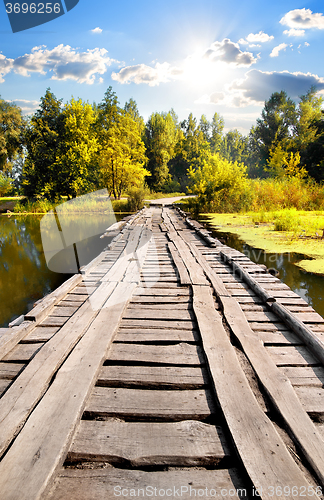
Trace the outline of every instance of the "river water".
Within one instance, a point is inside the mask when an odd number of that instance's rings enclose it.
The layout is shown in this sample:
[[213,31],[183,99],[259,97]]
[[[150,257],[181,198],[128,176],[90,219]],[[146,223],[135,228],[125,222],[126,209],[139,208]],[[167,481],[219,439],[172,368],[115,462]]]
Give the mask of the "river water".
[[221,242],[245,254],[254,262],[258,264],[265,264],[267,268],[274,267],[279,271],[279,278],[291,288],[295,292],[307,301],[320,315],[324,317],[324,276],[309,273],[296,266],[296,262],[309,258],[304,255],[293,253],[285,254],[279,253],[275,254],[266,252],[260,249],[251,246],[247,244],[235,234],[228,233],[215,230],[209,223],[209,218],[200,216],[199,221],[204,224],[206,228],[212,232],[212,236],[221,240]]
[[[35,301],[54,290],[76,271],[74,247],[70,245],[66,252],[57,252],[57,255],[51,256],[45,255],[43,250],[44,234],[43,229],[43,243],[41,235],[41,224],[42,216],[31,215],[27,216],[0,216],[0,328],[7,327],[9,323],[19,316],[31,310]],[[97,215],[91,214],[89,218],[86,214],[70,216],[69,223],[66,227],[65,236],[66,242],[71,234],[70,226],[76,227],[77,231],[73,231],[73,238],[77,239],[78,260],[81,266],[85,265],[98,255],[109,243],[109,238],[99,239],[102,232],[115,220],[121,220],[126,214],[116,214],[112,219],[104,215]],[[95,235],[88,238],[83,237],[88,234]]]

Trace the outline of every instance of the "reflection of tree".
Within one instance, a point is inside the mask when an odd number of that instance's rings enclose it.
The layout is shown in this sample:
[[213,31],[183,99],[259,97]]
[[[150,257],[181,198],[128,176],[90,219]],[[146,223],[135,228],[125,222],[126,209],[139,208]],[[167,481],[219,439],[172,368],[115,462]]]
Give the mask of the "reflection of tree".
[[0,250],[1,254],[0,269],[0,300],[1,304],[0,317],[0,326],[7,324],[14,316],[27,312],[28,304],[33,302],[49,292],[56,287],[66,279],[66,275],[57,275],[49,271],[46,265],[43,253],[39,228],[39,217],[31,216],[33,217],[18,218],[12,219],[2,218],[0,224]]

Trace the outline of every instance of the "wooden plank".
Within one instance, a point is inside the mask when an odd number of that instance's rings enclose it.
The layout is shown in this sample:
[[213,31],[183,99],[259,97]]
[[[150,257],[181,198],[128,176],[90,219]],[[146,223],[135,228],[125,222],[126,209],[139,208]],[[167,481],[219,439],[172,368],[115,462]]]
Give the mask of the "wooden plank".
[[134,293],[133,299],[131,300],[136,300],[137,296],[144,297],[144,296],[157,297],[179,297],[183,296],[187,297],[191,295],[188,288],[178,287],[180,288],[171,288],[170,290],[164,287],[159,287],[158,285],[149,288],[143,287],[138,286]]
[[207,282],[201,266],[199,266],[189,249],[185,242],[177,236],[177,234],[173,232],[169,232],[168,235],[169,239],[173,242],[177,249],[181,257],[181,258],[187,269],[192,283],[195,284],[200,284],[205,285]]
[[2,396],[4,392],[11,383],[11,380],[7,379],[0,379],[0,396]]
[[132,308],[127,308],[127,310],[125,311],[123,320],[162,320],[173,321],[177,320],[184,321],[192,321],[194,318],[193,312],[191,310],[187,310],[175,308],[166,310],[161,308],[157,309],[139,308],[134,309]]
[[56,305],[51,313],[52,318],[53,317],[56,316],[61,317],[68,316],[72,316],[75,312],[78,309],[79,305],[75,307]]
[[103,418],[114,417],[129,419],[138,419],[166,421],[197,420],[206,420],[216,413],[215,405],[211,393],[207,390],[191,390],[175,391],[165,390],[161,391],[157,390],[147,390],[101,387],[95,387],[87,403],[84,413],[92,418],[99,417]]
[[106,350],[112,341],[117,329],[122,313],[127,301],[131,295],[136,284],[118,283],[116,288],[109,298],[105,308],[101,309],[86,333],[62,366],[50,387],[35,409],[12,445],[0,463],[0,487],[2,499],[7,500],[17,498],[24,500],[39,499],[50,485],[56,469],[62,465],[71,441],[74,430],[82,414],[86,399],[94,383],[104,358]]
[[137,304],[149,304],[154,305],[156,304],[163,305],[162,307],[166,307],[164,305],[171,304],[177,307],[181,304],[191,304],[189,295],[166,295],[162,296],[152,295],[142,295],[137,296],[135,295],[129,305],[130,308]]
[[127,497],[134,495],[140,498],[162,494],[172,498],[179,497],[183,500],[190,500],[207,491],[208,495],[202,498],[211,498],[216,497],[220,500],[228,500],[229,496],[238,500],[237,490],[242,490],[242,498],[248,498],[249,492],[244,490],[244,486],[238,479],[239,473],[233,469],[227,470],[197,470],[193,468],[189,470],[172,470],[160,472],[147,472],[139,470],[128,470],[109,467],[101,469],[62,469],[51,493],[42,500],[108,500],[122,495],[122,489]]
[[77,462],[84,460],[93,461],[102,461],[114,464],[122,464],[126,462],[128,467],[167,466],[218,466],[224,459],[230,457],[221,428],[196,421],[185,421],[173,423],[138,423],[111,421],[92,421],[82,420],[79,425],[68,454],[68,461]]
[[61,300],[75,287],[82,281],[82,276],[79,274],[75,274],[54,291],[46,296],[25,316],[25,320],[32,321],[40,322],[45,316],[47,316],[54,306],[56,304]]
[[[30,362],[18,378],[3,397],[0,406],[0,456],[4,452],[11,441],[16,435],[35,406],[46,390],[54,375],[57,369],[68,355],[75,345],[84,334],[96,314],[88,300],[75,314],[42,348]],[[114,284],[103,285],[98,290],[97,305],[103,304],[114,288]]]
[[173,242],[169,242],[168,247],[172,256],[174,262],[176,266],[179,273],[180,279],[180,283],[183,285],[187,285],[191,284],[191,280],[186,267],[182,259],[181,258],[179,253]]
[[159,366],[130,366],[112,365],[102,367],[97,382],[97,386],[117,387],[132,388],[139,387],[167,389],[199,389],[206,386],[208,382],[208,375],[203,367],[185,367],[167,366],[163,367]]
[[245,467],[254,485],[262,494],[263,499],[271,499],[268,488],[270,484],[276,486],[289,486],[308,487],[308,483],[303,474],[290,455],[270,420],[264,414],[254,396],[225,330],[223,326],[221,317],[214,308],[214,304],[210,288],[193,286],[193,304],[202,337],[203,344],[214,386],[234,442]]
[[165,346],[158,346],[135,344],[115,344],[113,345],[108,357],[108,361],[128,362],[159,363],[177,365],[199,365],[204,364],[203,352],[199,346],[192,345],[184,343]]
[[324,367],[317,367],[281,367],[282,372],[286,375],[294,386],[309,386],[324,387]]
[[146,344],[155,343],[177,343],[179,342],[196,343],[200,341],[200,337],[197,331],[193,330],[171,330],[171,331],[155,329],[149,330],[134,331],[125,329],[121,329],[117,335],[116,342],[127,343],[142,343]]
[[301,402],[307,413],[308,413],[317,421],[324,422],[324,391],[323,387],[314,387],[296,386],[295,389],[298,396]]
[[287,331],[276,332],[262,331],[257,331],[258,336],[260,337],[265,345],[285,344],[290,345],[299,345],[303,343],[296,335],[291,332]]
[[252,322],[270,322],[274,323],[283,321],[275,314],[267,311],[261,312],[251,312],[247,311],[244,313],[247,320],[247,321]]
[[44,345],[44,343],[37,342],[39,343],[19,344],[12,349],[3,359],[3,361],[23,362],[27,362],[31,360],[36,354]]
[[306,347],[302,346],[280,347],[270,346],[266,348],[272,358],[277,366],[283,366],[287,365],[298,366],[305,366],[309,365],[311,366],[318,365],[318,361]]
[[25,365],[20,363],[16,363],[0,362],[0,379],[6,379],[10,380],[16,377],[19,373],[24,367]]
[[23,340],[24,343],[29,342],[45,342],[49,340],[51,338],[58,332],[59,328],[60,327],[46,327],[36,326],[33,331],[28,334]]
[[57,316],[52,316],[50,315],[41,322],[40,325],[44,327],[53,327],[62,326],[70,319],[72,319],[68,316],[59,317]]
[[192,305],[187,298],[185,302],[183,298],[182,302],[177,301],[168,303],[163,302],[147,303],[133,302],[128,305],[128,310],[141,311],[146,311],[151,310],[149,311],[160,312],[162,308],[164,311],[174,311],[175,309],[178,311],[182,310],[183,311],[192,311]]
[[147,320],[139,319],[123,319],[121,323],[121,328],[150,328],[148,329],[157,328],[159,329],[164,328],[167,330],[174,329],[182,329],[187,330],[190,325],[188,321],[162,320],[146,319]]
[[78,302],[82,303],[83,302],[87,299],[88,295],[87,294],[83,296],[83,295],[73,293],[69,293],[61,302],[62,306],[66,301]]

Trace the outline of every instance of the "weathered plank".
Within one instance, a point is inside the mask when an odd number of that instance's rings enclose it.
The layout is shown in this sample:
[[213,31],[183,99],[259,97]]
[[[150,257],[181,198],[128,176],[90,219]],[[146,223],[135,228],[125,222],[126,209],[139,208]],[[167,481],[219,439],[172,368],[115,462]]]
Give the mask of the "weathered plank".
[[181,258],[179,253],[173,242],[169,242],[168,247],[172,256],[174,262],[178,270],[180,278],[180,281],[182,285],[189,285],[191,282],[191,280],[186,267],[182,259]]
[[314,387],[296,386],[295,389],[298,396],[301,402],[307,413],[309,413],[312,417],[318,421],[324,422],[324,391],[323,387]]
[[142,308],[127,308],[127,311],[125,311],[123,319],[126,320],[164,320],[173,321],[177,320],[184,321],[192,321],[194,318],[193,312],[191,310],[177,309],[168,309],[160,308],[156,309]]
[[124,329],[120,329],[118,334],[116,338],[116,342],[127,343],[142,343],[146,344],[153,343],[177,343],[179,342],[196,343],[200,341],[199,333],[195,330],[171,330],[147,329],[136,331],[136,329],[132,330]]
[[3,356],[3,361],[23,362],[27,362],[32,359],[39,350],[43,347],[44,343],[37,342],[39,343],[19,344],[15,347],[4,357]]
[[162,320],[152,319],[123,319],[121,323],[121,328],[151,328],[149,329],[156,328],[160,329],[165,328],[166,330],[175,329],[181,329],[188,330],[189,321]]
[[68,454],[68,460],[74,462],[85,460],[92,461],[103,461],[114,464],[121,464],[126,463],[132,467],[159,466],[163,465],[176,466],[215,466],[230,455],[227,448],[221,428],[200,422],[194,421],[184,421],[173,423],[138,423],[111,421],[92,421],[82,420],[78,428]]
[[204,363],[203,353],[200,347],[184,343],[166,346],[158,346],[135,344],[115,344],[113,345],[108,357],[108,361],[129,362],[134,362],[185,365],[200,365]]
[[25,337],[24,338],[22,342],[26,343],[27,342],[45,342],[47,341],[55,335],[59,329],[59,327],[45,327],[37,326],[36,328]]
[[319,366],[309,367],[302,367],[282,367],[281,370],[290,380],[293,386],[311,386],[324,387],[324,368]]
[[181,497],[182,500],[192,500],[192,498],[205,495],[207,489],[206,499],[216,497],[222,500],[228,500],[229,496],[238,500],[237,490],[241,490],[242,494],[241,498],[248,498],[250,491],[244,491],[244,486],[238,479],[239,473],[233,469],[227,470],[194,470],[172,470],[164,472],[146,472],[139,470],[128,470],[109,467],[107,468],[90,470],[70,469],[62,470],[56,480],[51,494],[41,500],[104,500],[111,499],[120,495],[135,496],[141,498],[146,496],[163,495],[173,498]]
[[191,390],[175,391],[165,390],[161,391],[157,390],[142,390],[118,388],[100,387],[96,387],[93,391],[87,404],[85,410],[87,416],[94,417],[118,417],[128,419],[143,419],[147,420],[151,419],[165,421],[196,420],[206,420],[216,413],[215,405],[212,396],[208,390]]
[[[63,361],[86,331],[95,314],[90,303],[86,302],[66,324],[42,348],[31,361],[16,381],[12,385],[2,399],[0,407],[0,454],[3,453],[11,441],[19,431],[30,413],[46,390],[54,374]],[[98,291],[97,305],[103,304],[114,288],[114,284],[104,285]]]
[[301,345],[302,341],[293,333],[289,331],[262,331],[257,331],[258,336],[260,337],[265,345],[285,344],[290,345]]
[[[130,296],[135,285],[126,282],[118,284],[114,292],[109,298],[105,308],[101,310],[87,331],[59,371],[51,386],[37,406],[14,442],[0,463],[0,489],[3,500],[10,500],[17,499],[24,500],[39,499],[50,485],[55,471],[62,464],[69,446],[73,433],[82,413],[86,399],[94,383],[98,372],[105,356],[105,352],[112,341],[115,334],[125,305]],[[41,457],[41,460],[35,461],[35,457]]]
[[279,366],[291,365],[294,366],[311,366],[318,365],[318,360],[310,353],[308,349],[303,346],[280,347],[270,346],[266,348],[272,358],[278,367]]
[[163,367],[159,366],[127,366],[114,365],[110,366],[102,366],[97,383],[98,386],[117,387],[131,388],[138,387],[155,388],[174,389],[198,389],[204,387],[208,382],[208,375],[203,367],[185,367],[167,366]]
[[263,492],[261,498],[270,499],[268,487],[270,484],[276,486],[288,486],[309,487],[304,476],[289,454],[284,444],[270,421],[261,409],[253,394],[227,335],[223,327],[221,318],[215,309],[210,289],[206,287],[200,287],[194,286],[193,304],[202,337],[203,344],[214,386],[233,439],[245,467],[251,479],[258,490]]
[[0,362],[0,379],[8,379],[10,380],[16,377],[19,373],[24,367],[24,364],[18,363],[17,363]]

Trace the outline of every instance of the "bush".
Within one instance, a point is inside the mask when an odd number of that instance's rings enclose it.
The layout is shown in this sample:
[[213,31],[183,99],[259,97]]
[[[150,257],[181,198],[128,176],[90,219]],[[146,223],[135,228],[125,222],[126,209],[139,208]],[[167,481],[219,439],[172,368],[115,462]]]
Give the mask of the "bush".
[[146,187],[140,186],[142,187],[133,187],[128,190],[128,204],[127,204],[129,213],[130,212],[135,212],[143,208],[144,206],[144,201],[146,197],[147,191]]
[[1,172],[0,173],[0,197],[8,196],[9,195],[14,193],[14,191],[13,180],[7,177]]
[[274,214],[274,230],[279,231],[291,231],[295,233],[301,230],[302,219],[298,215],[296,209],[286,209],[278,212]]

